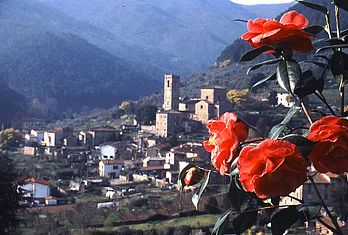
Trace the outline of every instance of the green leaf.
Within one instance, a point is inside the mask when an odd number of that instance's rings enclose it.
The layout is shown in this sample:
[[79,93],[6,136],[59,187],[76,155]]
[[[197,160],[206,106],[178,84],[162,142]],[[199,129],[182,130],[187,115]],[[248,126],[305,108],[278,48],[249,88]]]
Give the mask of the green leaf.
[[250,71],[254,70],[263,66],[263,65],[267,65],[274,64],[282,60],[281,58],[277,58],[279,59],[268,60],[257,64],[253,66],[248,69],[247,73],[248,75]]
[[340,35],[341,37],[346,36],[348,35],[348,29],[345,30],[340,33]]
[[299,107],[294,105],[294,106],[291,107],[288,111],[285,117],[281,123],[282,124],[288,124],[291,119],[296,112],[300,110],[300,108]]
[[294,89],[297,83],[300,79],[302,74],[301,69],[299,65],[296,61],[292,60],[287,60],[280,62],[277,68],[277,80],[279,85],[285,90],[291,94],[294,95]]
[[239,169],[237,168],[238,164],[239,155],[233,162],[230,169],[230,172],[229,176],[233,176],[239,174]]
[[326,67],[323,72],[322,73],[322,74],[317,81],[317,87],[316,87],[319,92],[322,93],[324,88],[325,83],[324,82],[324,73],[326,69]]
[[329,58],[323,55],[314,55],[314,57],[317,57],[322,58],[328,61],[329,61]]
[[338,44],[340,45],[335,45],[327,46],[317,49],[316,53],[318,53],[325,50],[331,49],[344,48],[348,48],[348,45],[346,44]]
[[209,171],[206,175],[204,180],[201,185],[198,191],[198,192],[195,193],[192,198],[192,202],[194,205],[197,211],[198,207],[198,203],[202,194],[203,193],[205,189],[208,184],[209,179],[210,177],[211,171]]
[[287,125],[293,116],[300,108],[294,105],[289,109],[289,110],[285,117],[281,123],[274,126],[272,128],[269,134],[269,139],[277,139],[282,132],[283,132],[286,127],[287,129]]
[[296,208],[296,206],[289,206],[288,208],[284,209],[282,209],[273,214],[272,219],[271,217],[272,233],[274,235],[281,235],[292,225],[300,218],[300,213]]
[[191,163],[190,163],[185,167],[183,168],[179,175],[179,179],[178,181],[180,182],[178,182],[182,189],[185,185],[185,184],[184,180],[188,170],[194,167],[196,167],[195,164]]
[[340,45],[345,44],[347,43],[343,40],[338,38],[334,38],[332,39],[328,39],[323,42],[331,43],[329,44],[331,45]]
[[331,71],[336,81],[339,85],[340,87],[348,85],[348,55],[340,51],[335,51],[332,56],[329,62],[331,69]]
[[313,202],[309,204],[304,204],[300,206],[299,211],[303,213],[304,219],[307,221],[309,221],[315,218],[320,214],[320,209],[321,211],[322,206],[320,202]]
[[261,80],[260,80],[254,84],[251,88],[252,89],[257,86],[269,80],[275,80],[276,78],[276,73],[275,73],[271,75]]
[[324,31],[324,27],[319,25],[313,25],[306,27],[301,30],[304,31],[308,33],[310,33],[314,35],[316,35],[322,31],[323,29]]
[[334,0],[334,4],[340,8],[345,9],[343,10],[348,11],[348,1],[346,0]]
[[249,61],[255,58],[261,54],[267,51],[272,50],[274,49],[268,46],[261,46],[263,47],[256,48],[245,53],[240,59],[238,63],[242,61]]
[[257,209],[256,211],[254,207],[249,207],[248,209],[241,213],[232,221],[234,230],[235,230],[236,234],[240,234],[242,233],[256,223],[257,217]]
[[321,12],[324,14],[327,14],[328,13],[328,9],[325,7],[318,4],[315,4],[310,2],[302,1],[298,1],[298,3],[302,4],[308,7]]
[[322,81],[318,81],[313,75],[312,71],[310,70],[308,70],[304,72],[300,79],[297,83],[295,87],[294,92],[300,99],[303,99],[304,97],[313,93],[317,90],[323,89],[321,88],[323,80]]
[[269,139],[274,139],[275,141],[287,126],[286,124],[275,124],[277,125],[273,126],[269,134]]
[[247,192],[242,189],[240,184],[239,180],[238,180],[237,176],[231,177],[231,179],[230,186],[228,194],[228,198],[231,203],[232,206],[235,210],[240,211],[242,203],[243,203],[247,195]]
[[239,19],[232,19],[232,21],[236,21],[243,22],[247,23],[248,21],[249,20]]
[[231,210],[230,210],[228,211],[227,211],[223,214],[221,216],[217,221],[213,229],[212,234],[221,235],[223,234],[224,230],[228,224],[229,222],[229,216],[231,212]]
[[300,135],[288,135],[281,139],[281,140],[290,142],[295,145],[302,155],[303,156],[305,157],[309,155],[312,151],[316,144],[316,142],[314,142]]

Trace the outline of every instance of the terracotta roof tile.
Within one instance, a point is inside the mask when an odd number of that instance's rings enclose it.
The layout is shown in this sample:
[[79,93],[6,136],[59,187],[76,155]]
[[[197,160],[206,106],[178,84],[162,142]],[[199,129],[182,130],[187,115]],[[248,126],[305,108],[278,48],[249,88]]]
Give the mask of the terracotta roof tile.
[[27,179],[23,182],[28,183],[37,183],[49,186],[53,185],[51,183],[43,179],[29,178]]

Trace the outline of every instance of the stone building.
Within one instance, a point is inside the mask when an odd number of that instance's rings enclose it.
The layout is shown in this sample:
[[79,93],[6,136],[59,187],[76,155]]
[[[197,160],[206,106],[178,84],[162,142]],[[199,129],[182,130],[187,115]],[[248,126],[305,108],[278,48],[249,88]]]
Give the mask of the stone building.
[[196,122],[200,122],[205,124],[212,119],[217,118],[227,111],[231,111],[232,107],[226,100],[226,88],[218,86],[209,86],[201,88],[201,94],[200,98],[186,98],[179,101],[180,89],[180,75],[166,74],[164,78],[164,97],[163,110],[159,110],[156,115],[156,128],[155,132],[156,136],[166,137],[175,134],[177,130],[183,131],[194,131],[195,128],[199,127]]
[[169,74],[165,74],[164,85],[164,100],[163,109],[166,110],[173,110],[178,111],[179,109],[179,104],[180,84],[180,75]]
[[181,126],[182,120],[183,122],[184,117],[183,113],[176,111],[171,110],[169,111],[160,111],[156,113],[156,135],[162,137],[166,137],[174,134],[176,129]]
[[63,139],[66,137],[72,136],[73,134],[73,128],[69,127],[63,127],[61,128],[56,128],[49,131],[45,131],[44,134],[43,140],[43,144],[48,147],[52,147],[59,146],[63,145]]
[[211,119],[216,118],[220,116],[224,113],[228,111],[231,111],[232,107],[227,101],[226,98],[226,88],[218,86],[206,86],[208,87],[203,87],[201,90],[201,101],[197,102],[195,105],[195,114],[194,118],[197,120],[201,121],[202,123],[206,123]]

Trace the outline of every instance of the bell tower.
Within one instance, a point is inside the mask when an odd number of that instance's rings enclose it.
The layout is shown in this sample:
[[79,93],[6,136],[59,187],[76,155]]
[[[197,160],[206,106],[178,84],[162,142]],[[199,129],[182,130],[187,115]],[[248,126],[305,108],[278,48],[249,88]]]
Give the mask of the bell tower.
[[164,100],[163,109],[166,110],[173,110],[178,111],[179,109],[179,101],[180,81],[180,75],[169,74],[165,74],[164,83]]

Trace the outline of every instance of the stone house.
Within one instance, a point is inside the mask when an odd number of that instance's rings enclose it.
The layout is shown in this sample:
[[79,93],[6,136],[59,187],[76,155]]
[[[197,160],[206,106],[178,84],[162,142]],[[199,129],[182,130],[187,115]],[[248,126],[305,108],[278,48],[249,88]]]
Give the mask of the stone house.
[[97,127],[99,128],[90,129],[89,131],[92,136],[92,142],[93,146],[102,144],[103,143],[107,142],[113,139],[117,139],[120,135],[120,131],[110,127]]
[[181,124],[184,119],[184,114],[180,112],[172,110],[168,111],[161,111],[161,110],[156,113],[156,136],[165,137],[167,137],[174,134],[175,133],[177,128],[181,127]]
[[[334,185],[334,181],[339,176],[329,173],[326,174],[322,173],[318,173],[314,174],[314,169],[310,167],[309,170],[310,174],[314,175],[313,179],[322,197],[327,205],[330,206],[332,205],[332,201],[330,192]],[[308,179],[304,184],[299,187],[293,192],[290,195],[290,196],[303,200],[307,203],[319,201],[319,198],[313,186]],[[297,200],[289,197],[282,197],[281,203],[287,205],[294,205],[301,204]]]
[[162,157],[145,157],[147,158],[143,159],[143,167],[162,166],[163,166],[166,160],[166,158]]
[[124,160],[116,159],[118,160],[101,160],[99,163],[99,176],[111,179],[114,179],[119,178],[121,171],[124,170],[125,166],[125,164]]
[[63,127],[61,128],[56,128],[49,131],[45,131],[44,133],[43,144],[47,147],[54,147],[63,145],[63,139],[66,137],[72,136],[73,134],[73,128],[69,127]]
[[207,86],[202,88],[201,89],[201,101],[196,103],[195,106],[195,119],[200,121],[203,123],[207,123],[210,119],[214,118],[218,118],[220,116],[224,113],[231,110],[232,108],[231,104],[228,103],[226,99],[226,88],[218,86]]

